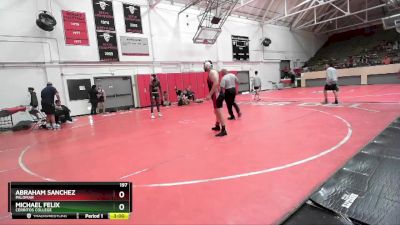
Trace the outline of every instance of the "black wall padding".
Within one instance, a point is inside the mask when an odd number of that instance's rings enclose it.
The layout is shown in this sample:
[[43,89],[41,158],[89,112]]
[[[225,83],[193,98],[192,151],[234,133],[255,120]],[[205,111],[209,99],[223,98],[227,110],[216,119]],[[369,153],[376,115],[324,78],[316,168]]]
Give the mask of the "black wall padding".
[[369,75],[367,78],[367,83],[370,84],[400,84],[400,73],[393,73],[389,74],[383,74]]
[[[361,85],[361,76],[359,75],[353,75],[355,76],[340,77],[338,78],[339,86],[354,85]],[[326,82],[326,78],[318,78],[316,79],[309,79],[305,80],[306,82],[306,87],[311,87],[324,86]]]

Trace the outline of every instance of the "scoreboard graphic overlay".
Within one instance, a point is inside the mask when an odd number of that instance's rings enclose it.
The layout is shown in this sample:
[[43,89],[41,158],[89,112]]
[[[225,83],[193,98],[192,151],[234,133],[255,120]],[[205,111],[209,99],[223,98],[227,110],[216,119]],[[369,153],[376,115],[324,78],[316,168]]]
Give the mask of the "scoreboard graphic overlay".
[[132,210],[132,184],[128,182],[32,182],[11,182],[8,184],[9,204],[8,210],[12,215],[12,219],[128,219]]

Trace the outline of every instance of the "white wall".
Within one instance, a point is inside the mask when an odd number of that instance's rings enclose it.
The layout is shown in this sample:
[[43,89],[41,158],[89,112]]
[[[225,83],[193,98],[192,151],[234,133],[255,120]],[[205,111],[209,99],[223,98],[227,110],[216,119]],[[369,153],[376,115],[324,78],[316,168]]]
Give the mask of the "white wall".
[[[326,40],[326,37],[316,37],[312,34],[305,32],[291,32],[288,28],[269,25],[262,26],[257,22],[233,16],[227,20],[215,45],[192,44],[192,39],[196,31],[198,23],[197,17],[199,12],[192,9],[187,10],[178,17],[178,12],[183,6],[178,4],[172,5],[162,2],[152,9],[147,6],[147,0],[124,0],[124,2],[141,5],[143,34],[125,34],[125,26],[123,18],[122,1],[114,1],[113,5],[118,42],[120,36],[142,37],[149,38],[150,56],[122,56],[119,50],[120,62],[112,63],[103,63],[99,62],[92,4],[92,0],[0,0],[0,44],[0,76],[2,87],[0,91],[0,108],[16,106],[26,103],[27,87],[34,86],[38,93],[47,81],[51,81],[61,94],[62,100],[72,111],[74,115],[89,113],[87,101],[69,101],[66,79],[88,78],[92,80],[97,76],[127,75],[132,77],[132,83],[135,87],[134,76],[138,74],[157,72],[171,72],[202,71],[202,62],[206,59],[210,59],[217,63],[218,68],[225,68],[235,70],[248,70],[253,77],[255,69],[259,72],[265,90],[271,87],[269,81],[279,81],[279,63],[281,59],[303,62],[310,58]],[[77,11],[86,13],[88,31],[90,46],[66,46],[65,41],[61,10]],[[249,36],[250,42],[250,62],[233,62],[232,57],[231,35]],[[50,32],[43,31],[36,26],[35,19],[39,10],[48,10],[54,15],[58,23],[54,31]],[[263,37],[270,37],[273,43],[267,48],[262,47],[261,42]],[[10,98],[9,92],[14,93]]]
[[270,38],[272,41],[271,45],[267,47],[264,47],[264,60],[272,60],[276,59],[281,60],[287,60],[305,62],[316,53],[317,50],[326,42],[327,38],[326,36],[320,36],[318,37],[311,33],[302,31],[291,31],[286,27],[270,25],[264,25],[263,30],[264,36]]

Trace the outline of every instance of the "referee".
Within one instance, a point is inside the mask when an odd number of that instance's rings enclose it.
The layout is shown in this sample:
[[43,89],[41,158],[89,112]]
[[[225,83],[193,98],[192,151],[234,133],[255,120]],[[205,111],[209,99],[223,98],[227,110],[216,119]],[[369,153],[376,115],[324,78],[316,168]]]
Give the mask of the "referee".
[[225,90],[225,99],[230,117],[228,117],[228,120],[234,120],[235,116],[232,109],[232,105],[234,107],[238,115],[238,117],[242,117],[241,116],[240,108],[239,108],[235,101],[236,93],[236,83],[239,83],[238,79],[234,74],[230,73],[225,69],[222,69],[221,72],[223,76],[222,81],[221,79],[220,85],[222,89],[221,91]]

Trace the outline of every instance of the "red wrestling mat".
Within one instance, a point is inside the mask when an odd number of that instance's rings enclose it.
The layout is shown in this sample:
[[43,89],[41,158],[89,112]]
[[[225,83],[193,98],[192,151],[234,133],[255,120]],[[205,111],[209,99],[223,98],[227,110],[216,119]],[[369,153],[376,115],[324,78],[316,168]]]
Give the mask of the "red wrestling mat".
[[[64,125],[61,130],[53,131],[42,130],[0,134],[1,145],[0,152],[0,224],[33,224],[27,220],[11,220],[7,212],[7,181],[131,181],[135,185],[133,193],[133,211],[130,221],[117,221],[120,224],[277,224],[299,205],[322,183],[400,114],[400,85],[378,85],[373,86],[355,86],[341,87],[340,98],[341,104],[320,106],[322,98],[321,88],[298,88],[261,93],[262,101],[253,102],[250,95],[239,96],[238,100],[244,117],[227,123],[228,137],[215,138],[211,128],[215,122],[211,102],[183,107],[162,108],[163,117],[152,120],[148,109],[102,115],[79,117],[77,123]],[[34,220],[35,224],[76,224],[78,221],[42,221]],[[92,221],[80,220],[78,224],[116,224],[111,221]]]

